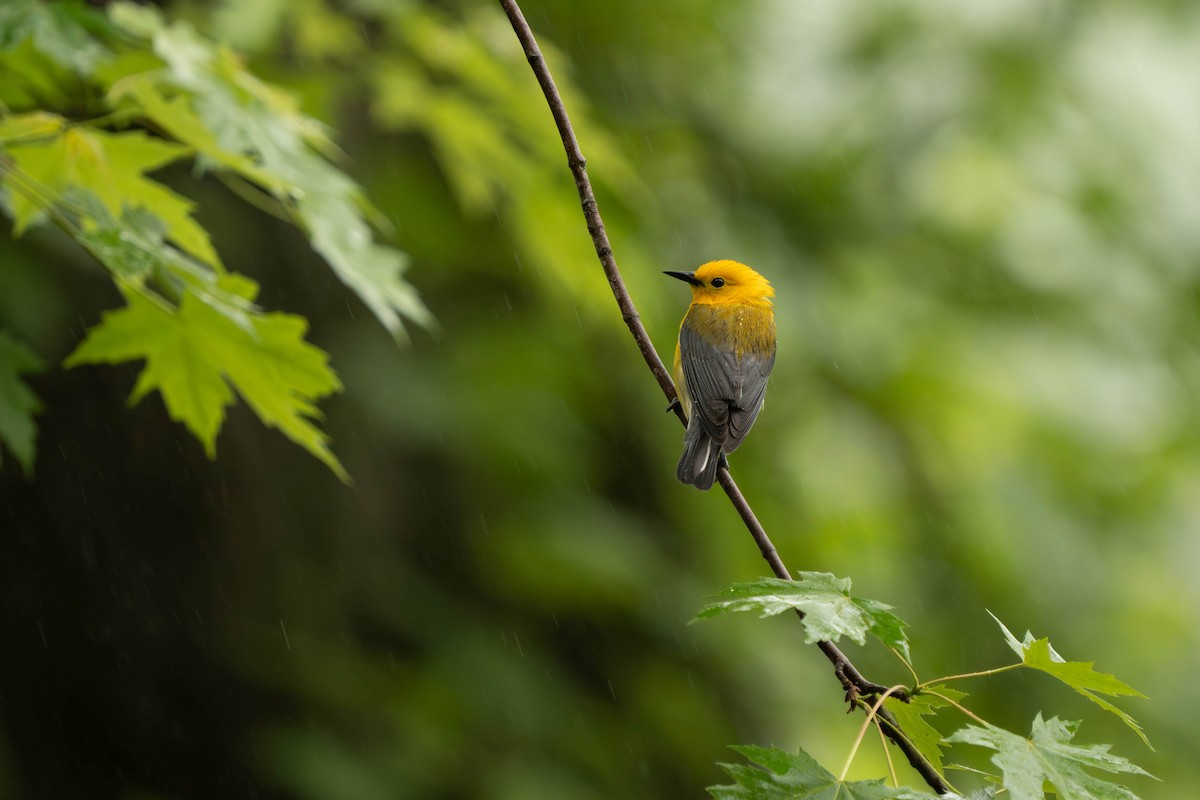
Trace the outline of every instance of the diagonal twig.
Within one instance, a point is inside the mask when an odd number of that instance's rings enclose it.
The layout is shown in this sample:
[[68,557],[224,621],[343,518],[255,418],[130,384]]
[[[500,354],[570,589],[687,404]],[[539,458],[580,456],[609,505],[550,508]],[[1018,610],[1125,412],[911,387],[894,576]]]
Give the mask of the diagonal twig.
[[[508,18],[545,96],[559,133],[581,202],[582,211],[598,257],[623,318],[646,363],[682,423],[686,424],[686,416],[678,403],[676,389],[667,368],[654,347],[625,285],[615,260],[586,170],[586,163],[563,102],[533,34],[516,0],[499,0]],[[761,554],[777,577],[790,580],[791,576],[766,532],[738,487],[727,467],[722,466],[717,478],[759,548]],[[832,642],[821,641],[817,645],[834,666],[834,671],[853,706],[859,697],[882,696],[888,689],[865,678]],[[941,795],[951,790],[937,771],[902,732],[893,717],[883,729],[929,786]]]

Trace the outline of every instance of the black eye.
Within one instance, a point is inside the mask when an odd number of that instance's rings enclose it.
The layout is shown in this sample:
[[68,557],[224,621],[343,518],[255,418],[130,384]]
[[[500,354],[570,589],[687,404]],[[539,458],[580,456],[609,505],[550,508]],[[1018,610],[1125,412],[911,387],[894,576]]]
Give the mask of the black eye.
[[712,279],[711,286],[715,288],[719,288],[725,285],[725,281],[722,277],[717,277]]

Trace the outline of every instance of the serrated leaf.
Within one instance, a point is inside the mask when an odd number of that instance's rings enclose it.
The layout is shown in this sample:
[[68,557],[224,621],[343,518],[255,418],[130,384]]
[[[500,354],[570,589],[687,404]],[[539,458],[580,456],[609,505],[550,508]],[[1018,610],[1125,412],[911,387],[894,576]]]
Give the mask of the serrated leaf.
[[190,97],[186,93],[164,94],[157,72],[143,72],[121,77],[112,84],[109,91],[109,100],[116,102],[127,99],[135,103],[141,111],[167,134],[194,149],[202,166],[224,166],[275,192],[286,192],[287,186],[256,166],[255,162],[241,152],[227,149],[217,139],[193,107]]
[[796,581],[773,578],[763,578],[753,582],[735,584],[714,596],[715,600],[701,609],[694,621],[708,619],[728,613],[746,611],[758,612],[763,618],[795,609],[803,612],[808,642],[835,641],[843,635],[862,645],[868,632],[898,651],[906,660],[910,657],[905,631],[906,624],[890,611],[891,606],[871,600],[850,596],[851,581],[828,573],[800,572]]
[[40,400],[21,378],[22,374],[36,373],[44,368],[43,362],[32,350],[3,331],[0,331],[0,444],[6,446],[21,466],[26,476],[32,475],[36,450],[35,446],[37,431],[34,415],[41,410]]
[[225,407],[233,401],[233,395],[220,370],[211,364],[206,355],[205,331],[190,324],[191,320],[165,303],[156,301],[139,290],[125,292],[127,306],[123,309],[105,314],[100,324],[90,329],[86,338],[64,362],[68,368],[83,364],[112,363],[141,359],[146,361],[129,400],[131,406],[155,388],[160,391],[171,419],[184,423],[201,442],[210,458],[215,457],[215,440],[224,418]]
[[[312,421],[320,417],[315,401],[342,388],[327,362],[327,354],[303,340],[308,325],[303,318],[279,313],[248,315],[252,328],[247,330],[187,289],[177,310],[143,290],[126,286],[126,308],[107,314],[65,362],[68,367],[89,363],[118,363],[139,359],[146,361],[129,400],[132,405],[154,389],[161,393],[171,418],[185,424],[204,446],[210,458],[215,456],[215,440],[224,418],[225,409],[232,401],[234,388],[266,425],[277,428],[323,462],[343,480],[349,480],[341,464],[328,448],[328,438]],[[235,278],[243,290],[249,279]]]
[[1076,745],[1071,743],[1080,724],[1052,718],[1045,722],[1039,713],[1033,723],[1030,737],[1026,738],[991,725],[969,725],[952,734],[946,741],[972,744],[997,751],[991,760],[1002,772],[1003,784],[1014,800],[1044,800],[1044,784],[1049,783],[1063,800],[1137,800],[1137,796],[1125,787],[1091,774],[1088,770],[1097,770],[1117,774],[1151,775],[1126,759],[1109,754],[1109,745]]
[[944,771],[942,746],[943,740],[942,734],[927,721],[924,717],[936,715],[938,709],[951,705],[943,696],[957,702],[965,698],[968,694],[943,684],[927,687],[919,693],[910,697],[908,702],[901,701],[892,696],[886,697],[885,706],[892,714],[905,735],[939,773]]
[[[97,198],[112,217],[119,218],[126,209],[142,208],[152,212],[166,224],[168,237],[202,262],[219,269],[221,265],[207,233],[191,216],[192,202],[143,175],[188,154],[190,150],[186,147],[149,136],[141,131],[114,134],[101,131],[72,128],[58,136],[42,141],[10,146],[6,150],[20,173],[8,181],[11,189],[15,231],[19,234],[43,211],[73,192],[85,191]],[[83,220],[86,229],[91,221]]]
[[795,755],[778,749],[752,746],[733,746],[732,748],[763,769],[757,769],[743,765],[719,764],[736,782],[732,785],[707,787],[708,793],[718,800],[869,800],[929,800],[933,795],[906,788],[887,787],[882,779],[846,782],[839,780],[802,749]]
[[1110,674],[1094,671],[1094,662],[1077,662],[1067,661],[1055,651],[1047,638],[1035,639],[1031,632],[1027,631],[1023,640],[1017,640],[1010,630],[993,614],[989,613],[1002,630],[1007,643],[1020,658],[1025,666],[1050,674],[1105,710],[1117,716],[1138,735],[1147,746],[1154,749],[1140,725],[1128,714],[1103,698],[1097,696],[1096,692],[1111,696],[1123,696],[1146,697],[1142,693]]
[[259,311],[252,303],[259,289],[253,280],[233,273],[218,273],[164,242],[165,225],[154,215],[143,210],[126,210],[120,219],[112,219],[99,201],[88,192],[80,191],[69,194],[68,201],[91,219],[94,226],[86,230],[71,230],[76,239],[120,281],[141,288],[151,280],[159,282],[175,297],[189,291],[251,336],[255,335],[251,315]]
[[376,242],[363,212],[365,201],[358,185],[320,154],[335,151],[323,125],[299,112],[291,98],[248,73],[232,55],[200,36],[186,23],[163,25],[144,13],[136,18],[131,28],[144,33],[151,29],[154,49],[167,65],[167,70],[124,77],[110,88],[112,99],[128,98],[163,129],[195,148],[203,166],[229,168],[270,192],[294,214],[316,250],[394,336],[404,335],[402,319],[429,327],[434,321],[412,286],[402,278],[407,262],[404,253]]
[[403,334],[401,316],[427,328],[434,327],[434,320],[420,299],[414,287],[402,278],[408,262],[407,256],[399,250],[373,243],[368,225],[356,205],[353,189],[340,195],[317,192],[307,195],[297,205],[297,210],[309,233],[314,249],[326,259],[345,283],[354,290],[380,321],[395,335]]

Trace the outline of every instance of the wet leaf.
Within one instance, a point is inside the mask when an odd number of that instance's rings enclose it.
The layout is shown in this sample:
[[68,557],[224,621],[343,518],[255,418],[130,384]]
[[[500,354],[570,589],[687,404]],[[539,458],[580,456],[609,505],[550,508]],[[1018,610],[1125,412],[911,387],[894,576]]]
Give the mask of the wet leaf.
[[735,584],[714,596],[714,601],[705,606],[697,615],[696,620],[708,619],[728,613],[746,611],[756,612],[763,617],[776,615],[793,609],[803,612],[808,642],[836,641],[843,635],[862,645],[869,632],[908,659],[909,653],[904,622],[890,612],[891,606],[872,600],[850,596],[851,581],[828,573],[800,572],[795,582],[774,578],[763,578],[753,582]]

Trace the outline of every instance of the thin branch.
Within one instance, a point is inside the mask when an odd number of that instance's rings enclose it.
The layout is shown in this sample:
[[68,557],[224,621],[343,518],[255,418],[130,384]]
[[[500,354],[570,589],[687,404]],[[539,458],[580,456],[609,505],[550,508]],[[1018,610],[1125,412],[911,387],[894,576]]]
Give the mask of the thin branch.
[[677,402],[677,393],[669,373],[654,347],[628,292],[613,256],[611,247],[586,170],[586,160],[581,151],[563,102],[531,30],[515,0],[500,0],[547,100],[566,152],[568,164],[575,180],[588,230],[592,237],[596,252],[623,318],[634,338],[643,358],[682,422],[686,425],[686,416]]
[[[584,217],[598,257],[624,320],[643,358],[681,422],[686,425],[686,416],[678,403],[676,389],[668,371],[653,345],[626,287],[615,260],[586,170],[586,163],[563,102],[535,38],[516,0],[499,0],[507,16],[546,99],[565,149],[568,164],[575,181]],[[791,575],[727,468],[722,467],[717,478],[775,575],[783,579],[791,579]],[[859,697],[880,697],[889,691],[887,687],[868,681],[832,642],[819,642],[818,646],[833,665],[835,674],[842,683],[852,707],[856,707]],[[881,707],[877,714],[888,723],[884,730],[930,787],[941,795],[950,789],[936,770],[903,734],[895,720]],[[892,694],[901,699],[907,696],[901,690]]]

